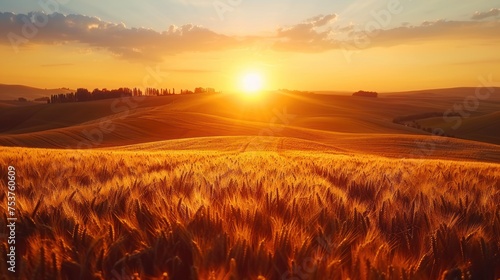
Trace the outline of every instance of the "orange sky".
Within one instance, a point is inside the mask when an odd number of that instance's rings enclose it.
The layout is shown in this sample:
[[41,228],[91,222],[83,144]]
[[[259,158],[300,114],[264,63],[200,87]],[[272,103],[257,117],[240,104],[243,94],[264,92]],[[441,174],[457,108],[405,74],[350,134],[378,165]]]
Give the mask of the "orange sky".
[[[340,15],[334,13],[310,17],[280,26],[272,26],[260,32],[224,32],[193,24],[173,26],[159,30],[130,27],[123,23],[106,21],[92,16],[58,14],[47,18],[47,22],[30,39],[23,35],[23,17],[44,19],[40,14],[0,12],[2,39],[0,49],[3,65],[0,71],[0,83],[29,85],[44,88],[70,87],[104,88],[156,86],[165,88],[192,89],[197,86],[210,87],[226,91],[239,90],[241,76],[249,72],[258,72],[263,77],[266,89],[286,88],[304,90],[359,90],[391,91],[461,86],[477,86],[479,76],[500,76],[500,53],[498,49],[500,41],[500,19],[496,8],[482,12],[472,10],[466,18],[394,24],[382,28],[382,23],[371,25],[376,20],[368,18],[365,25],[351,22],[343,23]],[[147,76],[158,77],[146,81]],[[13,39],[22,40],[12,45]],[[152,74],[154,68],[159,74]]]

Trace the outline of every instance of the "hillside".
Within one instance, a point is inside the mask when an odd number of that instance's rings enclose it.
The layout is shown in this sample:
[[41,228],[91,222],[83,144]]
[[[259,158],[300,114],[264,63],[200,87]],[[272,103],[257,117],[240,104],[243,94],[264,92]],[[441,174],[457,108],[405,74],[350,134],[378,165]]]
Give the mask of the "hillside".
[[[470,135],[474,140],[433,136],[422,130],[394,123],[394,117],[447,110],[464,99],[460,96],[443,97],[418,95],[357,98],[347,96],[277,93],[257,98],[226,94],[182,95],[158,97],[112,99],[79,103],[18,105],[7,101],[0,112],[0,168],[4,174],[8,165],[17,171],[16,205],[17,225],[20,229],[16,242],[21,279],[111,279],[116,277],[143,279],[292,279],[301,270],[301,279],[384,279],[383,275],[391,275],[392,279],[445,279],[453,271],[484,279],[495,279],[499,274],[499,252],[500,212],[495,202],[500,199],[500,146],[495,144],[499,104],[493,101],[482,103],[470,118],[464,118],[459,132]],[[420,120],[430,126],[441,126],[440,117]],[[0,269],[7,269],[5,244],[0,255]],[[10,192],[1,192],[0,199],[5,201]],[[0,204],[0,211],[7,213],[6,204]]]
[[[260,99],[248,99],[238,95],[224,94],[147,97],[140,100],[130,98],[59,104],[40,104],[22,107],[15,106],[5,107],[0,114],[0,145],[55,148],[59,147],[98,148],[140,144],[150,142],[202,137],[243,136],[251,138],[257,136],[282,137],[312,141],[320,145],[332,146],[345,151],[391,156],[414,157],[418,156],[431,157],[449,156],[458,159],[479,159],[483,157],[495,161],[499,158],[499,146],[479,142],[499,143],[500,135],[492,132],[498,124],[495,112],[499,110],[500,103],[486,102],[474,113],[476,117],[464,120],[464,126],[452,134],[476,141],[431,136],[421,130],[393,123],[393,117],[424,112],[445,111],[461,100],[460,96],[451,98],[387,96],[376,98],[353,98],[349,96],[277,94],[268,95]],[[485,127],[470,132],[469,128]]]
[[409,97],[407,96],[416,97],[455,97],[464,98],[470,96],[475,96],[477,90],[481,96],[482,94],[487,95],[489,91],[491,93],[488,100],[500,101],[500,87],[496,87],[488,85],[485,86],[479,85],[479,87],[464,87],[448,88],[432,89],[418,90],[398,92],[388,92],[380,94],[383,96],[392,96]]
[[73,91],[66,89],[43,89],[21,85],[14,85],[0,84],[0,101],[11,100],[17,100],[18,98],[23,97],[29,100],[33,100],[37,98],[45,97],[49,97],[54,94],[68,93]]

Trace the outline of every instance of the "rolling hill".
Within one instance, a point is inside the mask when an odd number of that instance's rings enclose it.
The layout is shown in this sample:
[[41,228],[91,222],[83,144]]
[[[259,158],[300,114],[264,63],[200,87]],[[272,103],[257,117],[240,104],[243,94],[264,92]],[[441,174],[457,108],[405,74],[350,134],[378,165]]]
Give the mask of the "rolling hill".
[[[424,94],[390,95],[374,98],[327,95],[304,95],[277,93],[256,98],[227,94],[181,95],[158,97],[112,99],[79,103],[12,105],[8,101],[0,112],[0,172],[16,178],[17,247],[19,275],[5,279],[179,279],[301,279],[370,279],[383,279],[387,274],[393,279],[448,279],[451,272],[483,279],[496,279],[499,274],[500,190],[500,146],[496,144],[499,106],[495,101],[484,102],[456,131],[475,140],[434,136],[422,130],[393,122],[394,117],[444,111],[463,101],[463,96],[450,97]],[[7,269],[7,241],[0,246],[0,269]],[[443,126],[441,117],[417,120],[429,126]],[[0,200],[7,201],[13,192],[0,192]],[[7,203],[1,203],[0,212],[8,213]],[[0,185],[7,189],[6,180],[0,180]],[[8,235],[6,226],[0,234]]]
[[420,120],[419,122],[422,126],[431,127],[441,127],[446,133],[451,134],[458,132],[460,136],[466,139],[473,139],[491,143],[500,144],[500,111],[496,111],[488,114],[472,116],[458,120],[451,118],[452,122],[448,122],[442,118],[431,118]]
[[[0,84],[0,100],[4,101],[7,100],[16,100],[21,97],[25,98],[29,100],[33,100],[37,98],[45,97],[49,97],[54,94],[67,93],[74,91],[66,89],[59,88],[61,89],[43,89],[21,85],[14,85]],[[1,109],[1,103],[0,106]]]
[[[21,107],[15,106],[5,107],[0,114],[0,145],[53,148],[109,148],[128,145],[140,145],[151,142],[175,140],[169,143],[160,142],[152,146],[162,146],[166,149],[180,149],[192,146],[201,148],[204,142],[212,142],[216,139],[226,147],[232,147],[231,141],[254,142],[257,136],[283,137],[286,143],[293,143],[295,139],[314,142],[313,147],[328,147],[350,153],[365,153],[395,157],[424,157],[497,161],[500,157],[500,135],[491,132],[498,126],[497,118],[500,103],[492,101],[484,102],[474,114],[476,118],[464,119],[463,129],[452,134],[474,141],[433,136],[422,130],[393,123],[394,117],[429,112],[443,112],[463,100],[461,93],[457,96],[443,97],[420,92],[406,95],[388,94],[378,98],[370,98],[329,95],[306,95],[283,93],[270,93],[263,97],[254,99],[232,94],[178,95],[172,96],[114,99],[76,103],[54,104],[39,104]],[[304,142],[296,141],[299,150],[304,147]],[[189,139],[181,145],[178,139]],[[432,125],[441,126],[436,119]],[[213,149],[213,142],[205,149]],[[216,137],[230,137],[224,140]]]
[[496,87],[488,85],[480,86],[478,87],[462,87],[448,88],[432,89],[418,90],[398,92],[388,92],[380,94],[383,96],[395,96],[406,97],[410,96],[415,97],[448,97],[446,98],[455,97],[464,98],[470,96],[474,96],[477,90],[479,94],[487,95],[487,91],[491,93],[488,99],[490,101],[499,101],[500,97],[499,93],[500,91],[500,87]]

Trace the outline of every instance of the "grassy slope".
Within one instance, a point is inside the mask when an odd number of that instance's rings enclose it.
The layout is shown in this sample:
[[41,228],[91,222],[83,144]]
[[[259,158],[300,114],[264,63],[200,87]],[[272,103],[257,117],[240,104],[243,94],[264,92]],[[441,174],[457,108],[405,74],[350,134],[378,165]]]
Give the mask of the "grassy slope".
[[425,127],[442,128],[446,133],[450,134],[459,135],[467,139],[475,139],[481,141],[493,143],[500,145],[500,111],[482,115],[472,115],[469,117],[458,120],[456,118],[450,117],[450,121],[446,122],[443,118],[431,118],[418,121],[418,123]]
[[[54,279],[58,276],[64,279],[104,279],[136,273],[143,279],[160,279],[167,272],[171,280],[192,279],[194,273],[202,279],[256,279],[294,279],[300,275],[302,279],[380,279],[382,273],[390,275],[390,279],[438,279],[448,270],[457,268],[479,279],[495,279],[500,276],[499,263],[500,210],[497,205],[500,198],[500,166],[495,164],[433,160],[399,160],[368,156],[338,155],[307,151],[191,151],[54,150],[18,148],[0,148],[0,167],[3,174],[7,165],[15,166],[18,173],[16,196],[18,205],[17,245],[18,265],[21,269],[20,278]],[[5,270],[5,240],[0,249],[0,269]],[[0,192],[0,201],[6,201],[6,192]],[[1,203],[0,211],[6,214],[6,204]],[[1,180],[0,186],[6,190],[5,181]]]
[[105,148],[111,150],[146,151],[206,150],[217,151],[268,151],[281,152],[289,150],[300,150],[324,153],[338,153],[354,155],[369,154],[395,158],[442,159],[493,162],[500,162],[500,150],[497,145],[446,138],[423,136],[381,135],[355,135],[331,134],[327,135],[323,134],[316,134],[316,141],[307,140],[291,137],[243,136],[219,137],[221,136],[191,138],[151,142],[147,143]]
[[[96,150],[67,150],[0,147],[0,173],[4,174],[7,165],[15,165],[18,171],[18,252],[22,278],[105,279],[138,273],[141,279],[161,279],[165,271],[171,280],[188,279],[195,273],[202,279],[235,279],[262,276],[266,279],[348,279],[380,279],[383,273],[393,279],[438,279],[450,269],[458,269],[479,279],[495,279],[499,277],[500,198],[500,165],[476,161],[500,161],[499,145],[414,134],[422,132],[390,123],[394,116],[443,110],[464,98],[434,99],[420,96],[410,99],[396,96],[371,99],[342,96],[274,96],[259,102],[226,96],[212,95],[147,98],[125,114],[113,113],[110,100],[76,104],[40,105],[21,109],[9,108],[1,112],[0,144],[48,147],[73,147],[83,140]],[[102,141],[89,142],[82,133],[102,127],[105,119],[115,127],[103,132]],[[270,128],[270,122],[282,108],[295,116],[288,125]],[[481,114],[498,110],[493,101],[481,107]],[[0,249],[0,269],[5,270],[6,243]],[[266,129],[271,129],[271,137],[254,137]],[[373,154],[408,159],[395,159],[365,154]],[[0,192],[0,201],[6,201],[5,192]],[[0,212],[5,213],[5,204],[0,204]],[[7,188],[3,179],[0,187]]]
[[486,95],[489,91],[491,94],[489,100],[500,100],[500,87],[479,87],[481,88],[473,87],[458,87],[454,88],[448,88],[434,89],[418,90],[399,92],[382,93],[382,96],[399,96],[403,97],[407,96],[420,97],[451,97],[449,96],[457,97],[463,99],[467,97],[476,95],[476,91],[481,95]]
[[[441,118],[431,118],[417,121],[424,127],[439,128],[444,129],[447,134],[455,135],[461,138],[468,139],[496,144],[500,144],[500,116],[498,112],[500,111],[500,88],[480,88],[480,94],[484,95],[491,91],[490,96],[484,100],[475,100],[479,101],[477,109],[467,113],[466,117],[462,118],[461,121],[451,116],[447,122]],[[452,110],[456,106],[463,108],[467,106],[474,106],[474,99],[477,88],[452,88],[450,89],[439,89],[431,90],[411,91],[399,93],[388,93],[382,95],[388,97],[397,98],[401,100],[408,99],[414,102],[418,100],[433,100],[447,98],[452,101],[449,106],[444,110]],[[451,128],[459,123],[459,127]]]
[[[463,99],[463,97],[433,98],[418,95],[411,98],[398,96],[377,98],[355,98],[348,96],[308,95],[278,95],[268,96],[260,100],[252,100],[230,95],[203,95],[152,97],[137,101],[133,99],[113,100],[66,104],[46,104],[20,108],[15,107],[4,109],[0,115],[0,145],[43,147],[101,148],[137,144],[156,141],[183,139],[196,137],[249,136],[245,141],[250,142],[256,136],[263,135],[313,141],[320,145],[328,145],[344,151],[403,157],[420,157],[443,158],[496,161],[500,161],[500,150],[498,146],[475,142],[415,135],[425,132],[391,123],[395,116],[445,110]],[[473,139],[490,139],[493,143],[500,138],[489,130],[482,130]],[[494,101],[481,106],[480,114],[497,111],[499,106]],[[291,118],[284,121],[281,117],[283,113],[292,114]],[[112,108],[131,108],[120,113]],[[189,145],[199,146],[204,144],[202,140]],[[178,145],[174,142],[166,145]]]
[[20,85],[12,85],[0,84],[0,100],[16,100],[21,97],[28,98],[26,99],[32,100],[38,98],[45,97],[49,97],[54,94],[66,93],[73,92],[65,89],[43,89],[26,86]]

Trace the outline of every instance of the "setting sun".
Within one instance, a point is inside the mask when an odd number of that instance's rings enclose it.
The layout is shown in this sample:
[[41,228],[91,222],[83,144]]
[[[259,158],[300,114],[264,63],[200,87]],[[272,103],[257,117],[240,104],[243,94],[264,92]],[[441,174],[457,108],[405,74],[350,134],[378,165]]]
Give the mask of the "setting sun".
[[263,79],[261,75],[257,73],[248,73],[243,76],[242,75],[241,84],[241,88],[243,92],[249,94],[253,94],[262,90],[263,86]]
[[0,280],[29,279],[261,279],[451,280],[500,279],[500,0],[453,1],[367,0],[310,1],[166,0],[65,1],[61,0],[19,1],[0,0],[0,56],[5,67],[0,67],[0,276]]

